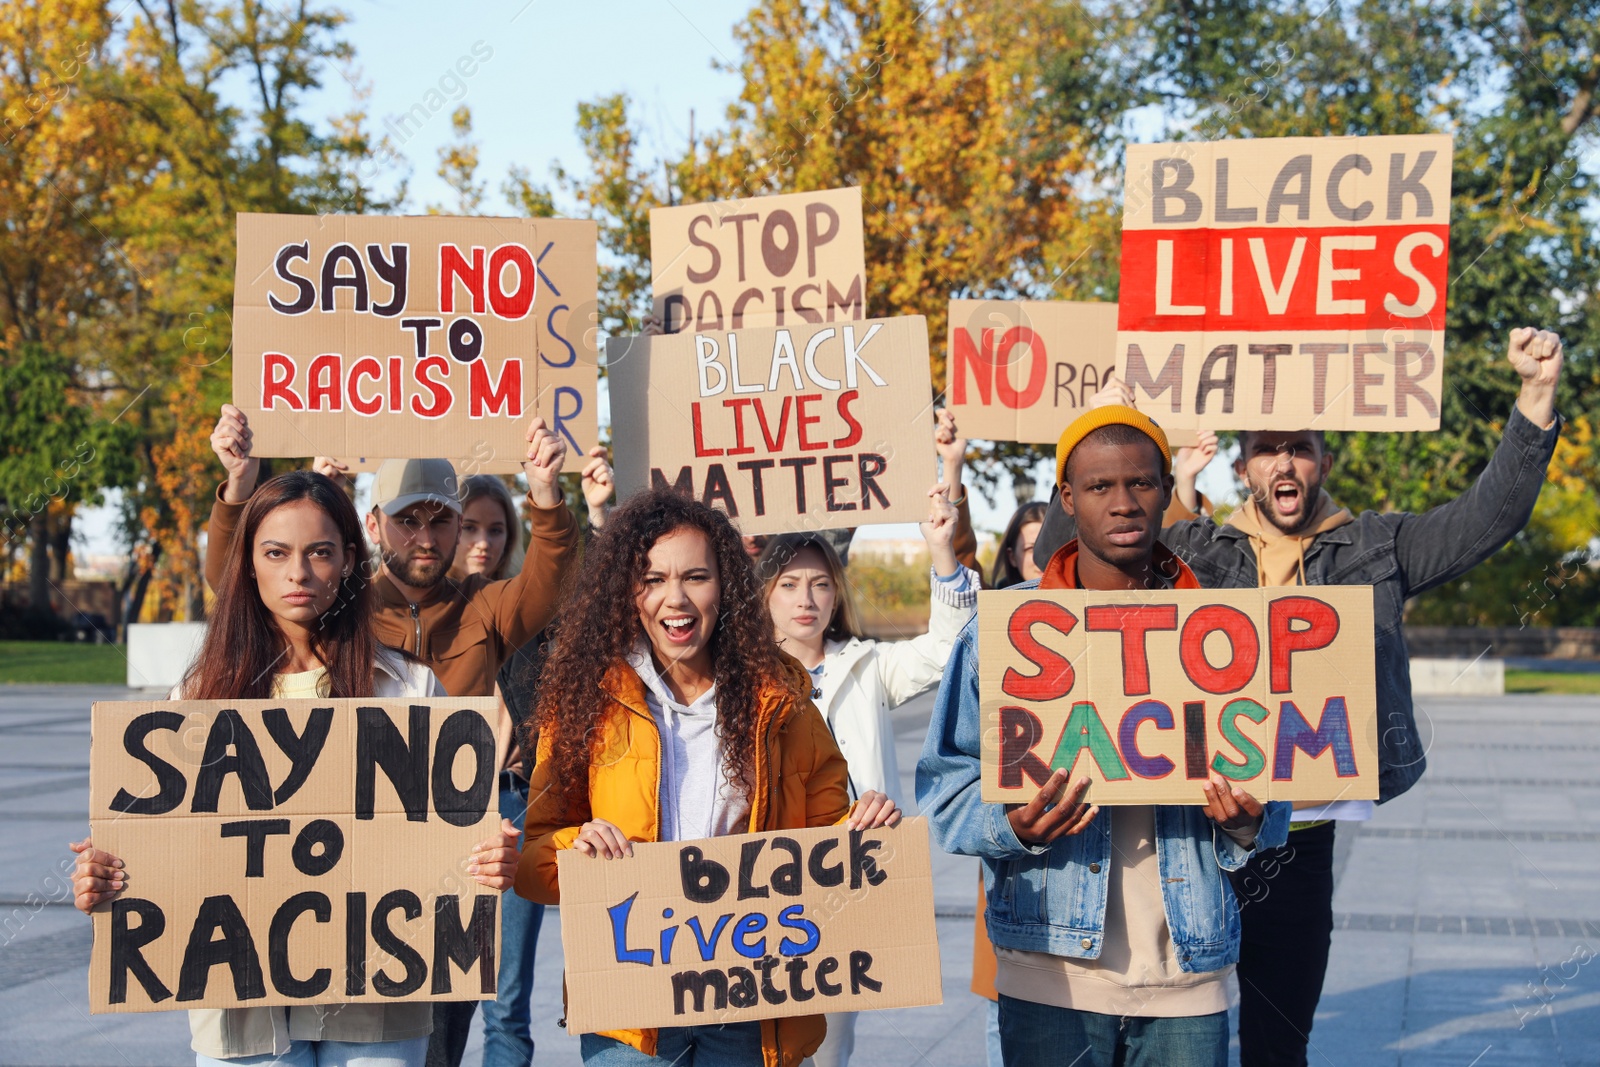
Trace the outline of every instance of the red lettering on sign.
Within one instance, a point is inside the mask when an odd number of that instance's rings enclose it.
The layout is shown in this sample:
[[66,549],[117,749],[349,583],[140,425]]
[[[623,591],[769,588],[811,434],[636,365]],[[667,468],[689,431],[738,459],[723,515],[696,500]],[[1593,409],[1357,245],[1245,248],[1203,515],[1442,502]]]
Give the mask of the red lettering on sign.
[[455,283],[458,279],[465,285],[472,298],[472,313],[485,314],[485,249],[481,246],[472,246],[470,263],[454,244],[442,244],[439,251],[439,305],[441,313],[449,314],[455,311]]
[[[1272,693],[1292,692],[1291,657],[1296,652],[1317,650],[1328,647],[1338,637],[1340,622],[1337,611],[1326,602],[1307,596],[1289,596],[1273,600],[1269,606],[1270,683]],[[1306,623],[1303,629],[1294,629],[1295,622]]]
[[1066,695],[1072,689],[1075,679],[1073,664],[1063,655],[1039,643],[1032,633],[1034,625],[1048,625],[1062,634],[1068,634],[1078,623],[1077,617],[1061,605],[1048,601],[1033,599],[1015,610],[1008,621],[1007,634],[1012,647],[1040,671],[1030,677],[1008,667],[1002,677],[1002,691],[1018,699],[1034,701],[1051,701]]
[[263,353],[261,409],[268,412],[275,410],[277,401],[282,399],[290,411],[303,411],[306,404],[292,386],[298,372],[294,359],[281,353]]
[[1122,635],[1121,649],[1124,693],[1128,695],[1148,695],[1151,690],[1145,635],[1151,630],[1168,631],[1177,629],[1178,608],[1175,604],[1162,605],[1141,605],[1093,606],[1085,610],[1085,629],[1094,632],[1120,631]]
[[520,358],[509,358],[502,364],[498,383],[492,380],[485,360],[481,358],[469,364],[469,417],[475,419],[482,418],[485,413],[519,418],[523,413],[522,394],[522,363]]
[[[1206,605],[1192,612],[1185,622],[1180,640],[1180,657],[1185,671],[1193,682],[1204,691],[1215,694],[1233,693],[1243,688],[1254,677],[1259,659],[1259,637],[1249,616],[1237,609],[1226,605]],[[1212,633],[1220,631],[1228,637],[1231,647],[1230,661],[1219,669],[1209,662],[1204,649],[1205,639]]]
[[429,371],[436,371],[443,377],[448,377],[450,370],[449,364],[443,356],[431,355],[417,362],[415,369],[416,382],[432,394],[433,404],[425,403],[421,393],[413,394],[410,403],[413,413],[424,419],[436,419],[447,415],[453,406],[453,396],[447,385],[431,377]]

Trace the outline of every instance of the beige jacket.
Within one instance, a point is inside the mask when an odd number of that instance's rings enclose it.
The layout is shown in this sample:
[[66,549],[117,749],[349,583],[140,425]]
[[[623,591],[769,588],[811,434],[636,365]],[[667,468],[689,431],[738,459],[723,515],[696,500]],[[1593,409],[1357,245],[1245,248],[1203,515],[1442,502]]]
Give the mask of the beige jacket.
[[[220,1060],[287,1052],[291,1040],[360,1042],[365,1043],[395,1041],[428,1036],[432,1029],[432,1003],[427,1001],[390,1004],[335,1004],[190,1010],[191,1048],[197,1053]],[[434,697],[447,695],[430,668],[382,647],[375,662],[373,697]],[[169,699],[181,699],[177,688],[169,694]]]

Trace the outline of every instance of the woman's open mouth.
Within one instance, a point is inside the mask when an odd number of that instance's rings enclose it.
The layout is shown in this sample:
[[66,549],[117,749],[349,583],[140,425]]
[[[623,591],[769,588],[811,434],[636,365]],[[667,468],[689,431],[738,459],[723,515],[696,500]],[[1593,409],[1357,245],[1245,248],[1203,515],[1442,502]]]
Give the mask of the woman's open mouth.
[[697,620],[693,617],[681,616],[662,620],[662,625],[669,641],[675,644],[686,644],[694,637]]

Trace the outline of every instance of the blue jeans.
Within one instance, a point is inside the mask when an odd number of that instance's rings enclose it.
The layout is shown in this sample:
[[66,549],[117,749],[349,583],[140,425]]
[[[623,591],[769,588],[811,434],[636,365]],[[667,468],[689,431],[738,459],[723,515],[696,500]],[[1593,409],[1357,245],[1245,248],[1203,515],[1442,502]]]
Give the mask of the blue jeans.
[[1229,1028],[1227,1011],[1205,1016],[1169,1018],[1145,1017],[1121,1017],[1038,1004],[1001,995],[999,999],[999,1029],[1006,1067],[1051,1067],[1070,1063],[1077,1067],[1228,1067]]
[[986,1001],[986,1018],[985,1037],[986,1063],[987,1067],[1004,1067],[1004,1060],[999,1028],[999,1001]]
[[[535,951],[544,913],[544,905],[531,902],[517,895],[513,888],[502,893],[501,908],[501,954],[498,966],[498,991],[496,1000],[482,1002],[484,1032],[483,1067],[528,1067],[534,1056],[534,1043],[531,1032],[531,997],[534,979]],[[499,793],[499,812],[519,827],[525,824],[529,783],[512,774],[512,788],[502,788]],[[518,847],[523,843],[519,834]]]
[[582,1060],[587,1067],[640,1067],[652,1064],[669,1064],[673,1067],[759,1067],[763,1062],[761,1027],[759,1021],[707,1026],[664,1028],[658,1030],[657,1056],[648,1057],[625,1043],[596,1034],[580,1034]]
[[410,1039],[390,1042],[292,1041],[288,1051],[280,1056],[270,1053],[238,1058],[218,1059],[197,1053],[196,1059],[197,1067],[422,1067],[428,1046],[428,1037]]

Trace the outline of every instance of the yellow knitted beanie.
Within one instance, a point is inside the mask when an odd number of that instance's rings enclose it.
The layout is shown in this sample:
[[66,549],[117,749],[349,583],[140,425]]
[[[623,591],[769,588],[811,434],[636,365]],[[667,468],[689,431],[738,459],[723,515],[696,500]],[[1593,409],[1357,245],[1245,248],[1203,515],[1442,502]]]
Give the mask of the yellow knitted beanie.
[[1062,483],[1068,459],[1072,450],[1090,433],[1109,425],[1126,425],[1141,431],[1157,445],[1162,457],[1162,474],[1169,474],[1171,470],[1171,450],[1165,433],[1152,419],[1134,408],[1122,405],[1108,405],[1087,410],[1066,428],[1059,439],[1056,452],[1056,481],[1058,485]]

